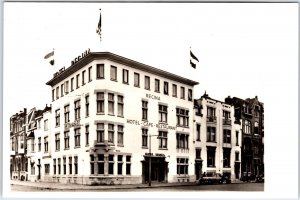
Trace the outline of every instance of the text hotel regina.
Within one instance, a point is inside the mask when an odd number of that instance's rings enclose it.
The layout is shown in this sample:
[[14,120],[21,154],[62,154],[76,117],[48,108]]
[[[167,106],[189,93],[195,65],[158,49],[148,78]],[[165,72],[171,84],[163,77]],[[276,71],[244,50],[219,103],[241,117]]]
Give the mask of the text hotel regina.
[[41,166],[48,166],[49,170],[44,174],[43,170],[42,180],[65,182],[72,182],[84,184],[110,184],[147,183],[149,179],[149,158],[151,154],[151,180],[163,182],[196,181],[195,164],[195,152],[194,145],[196,138],[195,134],[196,123],[194,117],[193,87],[197,82],[146,65],[108,52],[90,52],[80,59],[73,62],[72,66],[55,74],[54,78],[46,83],[52,87],[52,116],[49,125],[49,134],[50,141],[49,156],[42,160]]

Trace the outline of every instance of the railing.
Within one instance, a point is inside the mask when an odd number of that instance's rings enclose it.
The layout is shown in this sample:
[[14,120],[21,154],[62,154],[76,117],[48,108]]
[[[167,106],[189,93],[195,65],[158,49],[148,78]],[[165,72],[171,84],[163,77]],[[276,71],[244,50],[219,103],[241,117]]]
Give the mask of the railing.
[[211,122],[215,123],[216,121],[216,116],[207,116],[207,122]]
[[223,119],[223,125],[231,125],[231,119]]

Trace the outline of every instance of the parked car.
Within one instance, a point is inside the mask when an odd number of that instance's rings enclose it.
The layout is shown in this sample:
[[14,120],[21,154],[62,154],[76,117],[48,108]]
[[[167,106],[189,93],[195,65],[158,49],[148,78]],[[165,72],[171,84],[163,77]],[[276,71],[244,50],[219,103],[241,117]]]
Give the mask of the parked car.
[[206,174],[204,173],[203,175],[198,181],[199,184],[216,184],[231,183],[231,181],[229,177],[227,176],[225,176],[219,173],[210,173]]
[[264,175],[262,174],[258,175],[257,175],[255,179],[256,182],[264,182]]

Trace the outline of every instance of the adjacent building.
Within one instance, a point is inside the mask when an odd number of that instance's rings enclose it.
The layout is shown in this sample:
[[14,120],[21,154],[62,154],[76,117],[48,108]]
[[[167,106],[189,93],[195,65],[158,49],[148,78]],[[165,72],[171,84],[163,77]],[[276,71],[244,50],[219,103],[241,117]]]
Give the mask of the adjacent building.
[[229,177],[233,180],[240,178],[241,148],[241,138],[240,125],[234,123],[234,107],[218,100],[212,98],[206,93],[199,99],[195,100],[195,120],[196,124],[195,133],[195,141],[194,146],[196,154],[196,163],[195,167],[196,171],[196,177],[198,178],[205,172],[206,174],[215,173],[223,174]]
[[242,135],[241,158],[241,167],[242,173],[250,174],[254,176],[264,174],[264,144],[263,140],[264,136],[264,104],[258,100],[257,96],[254,98],[248,98],[244,100],[236,97],[227,97],[225,100],[226,103],[234,106],[235,110],[235,114],[236,124],[240,124],[242,128]]

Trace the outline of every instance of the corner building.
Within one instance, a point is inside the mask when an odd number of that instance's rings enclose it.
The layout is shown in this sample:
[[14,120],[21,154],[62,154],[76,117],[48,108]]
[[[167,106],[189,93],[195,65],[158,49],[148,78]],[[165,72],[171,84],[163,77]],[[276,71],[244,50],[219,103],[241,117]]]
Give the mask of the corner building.
[[50,153],[51,159],[47,159],[48,163],[44,163],[51,168],[44,176],[43,180],[67,183],[67,182],[83,184],[124,184],[145,183],[149,182],[149,158],[151,158],[151,181],[166,182],[182,182],[195,181],[195,152],[192,147],[194,126],[193,118],[193,87],[197,82],[152,67],[108,52],[91,52],[81,58],[75,60],[69,68],[63,69],[56,73],[52,79],[45,84],[52,87],[52,121],[50,125],[51,143]]

